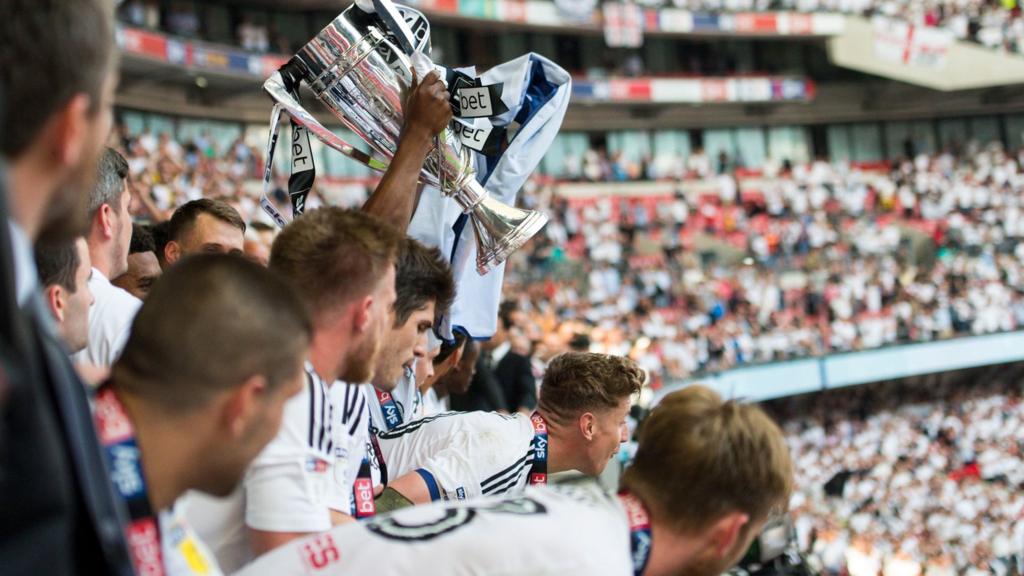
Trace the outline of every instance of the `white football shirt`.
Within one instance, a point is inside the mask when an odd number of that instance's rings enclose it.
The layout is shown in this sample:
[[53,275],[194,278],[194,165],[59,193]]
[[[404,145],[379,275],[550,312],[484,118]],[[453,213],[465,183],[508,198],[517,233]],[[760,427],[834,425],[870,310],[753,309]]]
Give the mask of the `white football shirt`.
[[421,393],[422,401],[421,408],[416,419],[436,415],[450,410],[446,404],[446,400],[439,399],[435,390],[432,386],[426,393]]
[[633,576],[629,520],[620,500],[591,483],[546,487],[530,487],[521,495],[486,498],[469,503],[441,502],[408,508],[367,520],[338,526],[328,533],[293,542],[274,550],[239,572],[237,576],[283,576],[315,574],[329,576],[361,575],[392,576],[424,573],[458,575],[544,576]]
[[[415,382],[414,372],[406,367],[393,392],[382,394],[369,384],[365,385],[372,400],[370,407],[374,428],[381,431],[385,431],[412,420],[419,409],[419,405],[422,400]],[[387,398],[391,398],[391,403],[387,403]]]
[[336,439],[334,449],[335,463],[333,477],[328,496],[328,504],[331,509],[354,516],[356,511],[353,495],[353,488],[363,460],[371,457],[371,445],[370,438],[372,425],[371,404],[378,403],[371,384],[351,385],[339,380],[331,388],[332,401],[335,407],[336,420],[334,426]]
[[430,488],[433,499],[464,499],[503,493],[525,487],[534,459],[533,441],[534,429],[529,417],[521,414],[507,415],[479,411],[464,413],[449,412],[414,421],[387,432],[378,432],[377,437],[386,473],[385,483],[417,470]]
[[273,532],[324,532],[332,527],[328,498],[335,460],[334,453],[335,436],[333,430],[334,408],[328,388],[308,361],[305,366],[306,382],[301,392],[286,401],[280,431],[250,466],[245,476],[242,487],[236,494],[224,500],[191,496],[187,513],[190,523],[197,527],[200,538],[209,544],[221,567],[229,573],[254,556],[244,527]]
[[88,346],[71,357],[75,363],[85,363],[108,368],[118,359],[127,341],[134,318],[142,304],[140,300],[126,291],[114,285],[98,270],[93,268],[88,284],[95,300],[88,313]]

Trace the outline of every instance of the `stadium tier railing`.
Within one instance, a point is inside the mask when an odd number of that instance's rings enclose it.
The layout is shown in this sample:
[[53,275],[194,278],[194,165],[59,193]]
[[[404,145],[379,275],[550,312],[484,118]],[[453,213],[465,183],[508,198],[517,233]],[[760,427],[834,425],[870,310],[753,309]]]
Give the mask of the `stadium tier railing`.
[[740,367],[701,377],[667,383],[654,395],[652,406],[669,393],[694,383],[700,383],[713,388],[726,397],[758,401],[916,376],[1020,361],[1024,361],[1024,330],[986,335],[970,336],[938,341],[896,345],[872,350],[831,354],[819,357]]
[[[599,78],[574,77],[573,102],[590,103],[686,103],[691,104],[781,102],[803,102],[813,100],[817,88],[811,80],[797,76],[747,75],[703,77],[696,76],[680,77]],[[150,30],[122,26],[118,33],[118,43],[126,55],[162,64],[223,75],[245,77],[257,80],[267,77],[287,61],[287,56],[275,54],[254,54],[240,48],[185,39]]]

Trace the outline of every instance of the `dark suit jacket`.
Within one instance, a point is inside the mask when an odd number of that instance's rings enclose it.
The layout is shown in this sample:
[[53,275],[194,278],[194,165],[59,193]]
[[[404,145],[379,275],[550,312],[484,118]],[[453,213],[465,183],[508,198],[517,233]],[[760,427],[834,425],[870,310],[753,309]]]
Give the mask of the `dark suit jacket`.
[[[69,574],[130,576],[133,570],[123,532],[126,517],[121,502],[115,499],[102,450],[95,433],[85,388],[72,367],[64,347],[40,315],[41,299],[36,295],[26,311],[19,310],[11,298],[13,290],[9,284],[1,289],[0,311],[5,315],[0,341],[0,384],[5,389],[0,405],[0,569],[4,575],[62,575]],[[13,269],[7,236],[7,218],[0,199],[0,267]]]
[[96,436],[85,387],[74,372],[63,345],[33,319],[29,328],[33,333],[38,359],[34,367],[25,368],[12,380],[9,397],[3,411],[5,430],[11,435],[0,458],[3,471],[0,477],[0,509],[4,510],[4,520],[0,525],[0,563],[4,574],[99,574],[132,575],[133,570],[123,534],[126,516],[121,503],[114,495],[101,446]]
[[486,411],[507,410],[504,395],[483,353],[477,359],[475,373],[466,394],[450,393],[450,408],[455,411]]
[[534,409],[537,403],[536,384],[536,379],[533,374],[532,366],[529,358],[509,350],[497,364],[494,372],[505,396],[505,400],[510,412],[514,412],[522,408],[530,410]]

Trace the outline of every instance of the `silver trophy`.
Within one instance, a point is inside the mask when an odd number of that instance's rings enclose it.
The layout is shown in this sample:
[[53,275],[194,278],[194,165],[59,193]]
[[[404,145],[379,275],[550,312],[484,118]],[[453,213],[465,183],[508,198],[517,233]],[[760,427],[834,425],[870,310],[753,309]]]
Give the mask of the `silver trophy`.
[[[412,82],[412,63],[404,51],[396,46],[381,20],[352,6],[341,14],[264,83],[264,88],[282,109],[326,145],[376,170],[385,171],[396,151],[403,123],[403,102]],[[439,136],[422,169],[420,182],[438,188],[447,196],[455,199],[470,218],[477,241],[477,270],[483,276],[525,243],[545,225],[548,219],[543,213],[515,208],[493,199],[475,178],[473,152],[460,144],[449,127]],[[296,87],[304,82],[329,110],[370,147],[370,153],[357,148],[323,126],[298,100]],[[429,28],[418,26],[413,33],[412,47],[422,49],[429,43]],[[406,23],[427,22],[417,11],[400,7]]]

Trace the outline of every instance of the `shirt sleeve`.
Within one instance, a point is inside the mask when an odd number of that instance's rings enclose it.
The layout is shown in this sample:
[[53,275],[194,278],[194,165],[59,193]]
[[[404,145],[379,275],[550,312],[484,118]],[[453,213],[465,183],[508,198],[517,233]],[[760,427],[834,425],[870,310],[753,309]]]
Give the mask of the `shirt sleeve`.
[[491,413],[479,412],[456,416],[463,419],[463,423],[452,435],[445,447],[428,458],[421,467],[421,475],[430,487],[430,478],[436,481],[441,498],[452,500],[463,500],[489,494],[499,494],[519,485],[518,479],[526,467],[529,440],[523,443],[525,425],[520,417],[511,418]]

